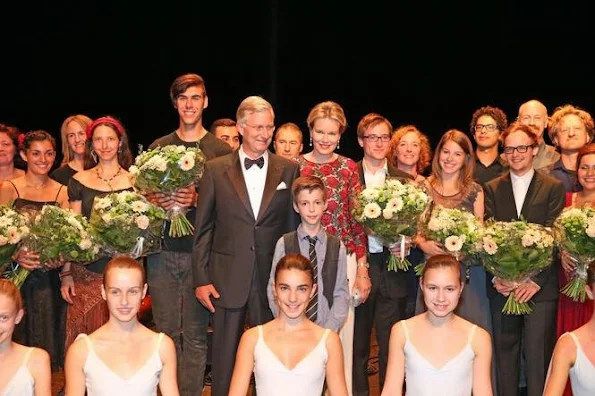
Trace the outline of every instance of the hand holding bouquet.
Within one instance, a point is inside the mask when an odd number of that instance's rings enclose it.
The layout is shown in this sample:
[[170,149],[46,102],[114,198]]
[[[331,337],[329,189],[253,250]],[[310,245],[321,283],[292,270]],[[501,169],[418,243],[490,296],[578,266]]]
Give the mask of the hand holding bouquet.
[[[135,159],[135,164],[128,169],[132,176],[134,186],[143,193],[156,192],[171,194],[182,188],[190,186],[194,187],[202,175],[206,158],[198,146],[188,148],[181,145],[169,145],[161,147],[157,147],[151,150],[141,152]],[[193,234],[193,226],[186,217],[187,210],[179,205],[175,205],[166,212],[167,219],[171,221],[171,225],[169,233],[169,237],[181,237]]]
[[[382,186],[375,188],[366,188],[357,195],[355,208],[353,212],[354,219],[365,226],[369,235],[376,237],[385,246],[390,247],[400,242],[403,248],[406,241],[416,234],[419,216],[427,209],[430,199],[424,188],[412,181],[404,181],[394,178],[387,178]],[[401,247],[401,257],[397,258],[391,254],[388,263],[388,269],[393,271],[409,269],[410,264],[405,257],[405,250]]]
[[[464,210],[453,208],[447,208],[437,204],[432,211],[430,218],[425,228],[424,232],[427,238],[438,242],[443,246],[446,251],[454,256],[460,261],[464,258],[476,255],[480,248],[478,244],[481,239],[482,225],[478,218],[472,213]],[[416,269],[416,273],[420,274],[424,264],[420,264]]]
[[[553,256],[554,239],[551,230],[541,225],[522,221],[505,222],[491,221],[486,224],[483,235],[481,257],[486,270],[495,276],[510,282],[521,283],[545,269],[551,265]],[[528,303],[519,303],[516,299],[512,290],[502,310],[504,314],[522,315],[531,313],[532,309]]]
[[[29,225],[30,233],[22,240],[19,249],[38,254],[38,269],[45,271],[62,266],[65,262],[86,263],[95,261],[99,252],[99,246],[89,231],[89,225],[84,217],[76,214],[70,210],[64,209],[51,205],[45,205],[31,220]],[[7,277],[12,280],[20,287],[30,271],[18,265]]]
[[89,221],[93,235],[95,235],[103,250],[110,255],[117,253],[124,253],[136,258],[150,252],[156,252],[160,250],[161,234],[165,217],[164,210],[151,204],[140,194],[127,191],[114,193],[101,197],[96,197]]
[[576,301],[584,302],[586,299],[586,294],[585,287],[587,279],[587,270],[589,265],[595,258],[595,208],[586,207],[584,208],[565,208],[555,221],[556,241],[566,256],[577,265],[570,275],[570,281],[562,288],[561,292]]
[[18,244],[29,232],[29,228],[26,224],[26,218],[11,208],[5,205],[0,205],[0,275],[3,271],[13,260],[12,257],[16,250]]

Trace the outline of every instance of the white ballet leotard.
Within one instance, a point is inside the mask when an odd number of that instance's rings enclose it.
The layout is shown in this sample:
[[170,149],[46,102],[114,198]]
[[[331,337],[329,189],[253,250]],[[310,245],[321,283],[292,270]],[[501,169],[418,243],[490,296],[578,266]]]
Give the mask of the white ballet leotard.
[[34,348],[28,348],[24,355],[24,357],[21,365],[7,385],[1,395],[2,396],[34,396],[34,386],[35,384],[34,379],[31,375],[27,367],[27,363],[32,352],[33,352]]
[[569,374],[573,396],[590,396],[595,395],[595,367],[585,354],[581,346],[577,336],[574,333],[570,332],[565,334],[569,334],[572,338],[576,346],[576,359],[574,365],[569,369]]

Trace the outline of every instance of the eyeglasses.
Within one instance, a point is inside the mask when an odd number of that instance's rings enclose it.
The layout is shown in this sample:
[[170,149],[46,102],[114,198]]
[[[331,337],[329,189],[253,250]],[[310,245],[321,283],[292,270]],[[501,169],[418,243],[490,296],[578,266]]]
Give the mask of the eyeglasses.
[[533,147],[532,145],[522,145],[520,146],[513,147],[511,146],[505,146],[503,150],[505,154],[513,154],[515,150],[519,152],[518,153],[522,154],[526,153],[529,149]]
[[384,135],[380,136],[376,135],[370,135],[366,136],[363,136],[363,138],[371,142],[376,142],[380,140],[383,142],[386,142],[390,141],[391,137],[388,135]]
[[476,124],[474,128],[476,132],[481,132],[484,128],[488,131],[491,132],[499,128],[497,126],[496,124]]
[[252,125],[245,123],[245,125],[255,130],[260,133],[264,132],[266,130],[267,132],[271,132],[275,130],[275,125]]

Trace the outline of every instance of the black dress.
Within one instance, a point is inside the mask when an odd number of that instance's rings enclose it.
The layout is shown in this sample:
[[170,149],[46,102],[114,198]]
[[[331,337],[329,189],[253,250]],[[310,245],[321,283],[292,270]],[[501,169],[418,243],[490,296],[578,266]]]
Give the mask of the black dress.
[[[22,295],[25,312],[23,319],[16,328],[13,337],[16,342],[29,346],[42,348],[50,354],[52,372],[62,366],[64,362],[66,329],[65,331],[67,303],[63,299],[60,292],[61,283],[59,277],[59,270],[54,269],[49,271],[33,270],[26,278],[20,290]],[[63,186],[58,190],[55,201],[43,202],[22,199],[13,183],[17,196],[13,204],[14,209],[18,211],[39,210],[45,205],[53,205],[58,206],[57,198]]]

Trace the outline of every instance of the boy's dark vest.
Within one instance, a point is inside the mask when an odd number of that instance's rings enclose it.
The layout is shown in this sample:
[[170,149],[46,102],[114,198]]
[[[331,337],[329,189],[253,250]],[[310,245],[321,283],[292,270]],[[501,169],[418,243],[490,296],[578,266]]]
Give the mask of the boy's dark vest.
[[[339,239],[327,233],[326,235],[327,239],[324,263],[322,266],[322,274],[323,294],[328,302],[329,308],[331,308],[333,303],[333,297],[336,281],[340,244]],[[299,242],[296,230],[283,235],[284,240],[285,254],[302,254],[299,247]]]

